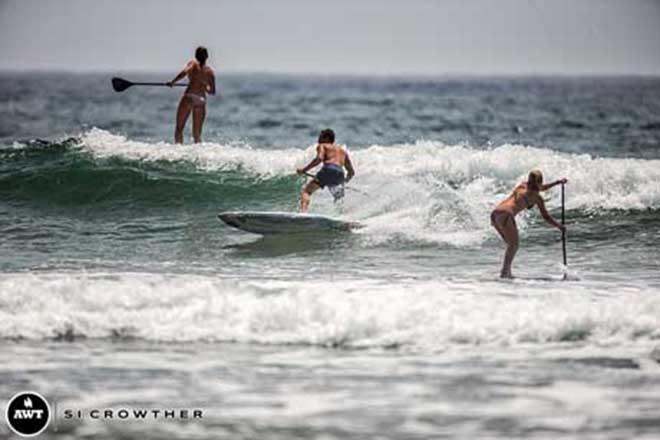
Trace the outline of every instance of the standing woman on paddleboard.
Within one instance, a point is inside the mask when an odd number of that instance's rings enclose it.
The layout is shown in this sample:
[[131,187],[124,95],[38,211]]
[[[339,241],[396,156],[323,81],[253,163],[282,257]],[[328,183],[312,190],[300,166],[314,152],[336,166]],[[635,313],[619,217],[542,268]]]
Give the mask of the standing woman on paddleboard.
[[181,72],[171,81],[166,84],[171,87],[178,81],[187,76],[189,80],[189,84],[181,98],[178,107],[176,116],[175,137],[175,143],[179,144],[183,144],[183,132],[187,119],[192,111],[193,117],[193,123],[192,130],[194,142],[197,143],[201,142],[201,138],[202,128],[206,114],[206,94],[215,95],[216,91],[214,71],[206,63],[208,56],[207,48],[199,46],[195,52],[195,58],[189,61]]
[[491,222],[507,245],[503,264],[500,276],[504,278],[513,278],[511,268],[512,262],[517,251],[519,242],[517,226],[515,220],[515,216],[524,209],[531,209],[536,205],[546,222],[564,232],[565,226],[557,222],[547,211],[543,199],[540,195],[540,191],[545,191],[559,184],[565,184],[568,180],[564,178],[544,186],[542,171],[534,170],[529,173],[527,182],[519,184],[507,198],[498,204],[491,214]]

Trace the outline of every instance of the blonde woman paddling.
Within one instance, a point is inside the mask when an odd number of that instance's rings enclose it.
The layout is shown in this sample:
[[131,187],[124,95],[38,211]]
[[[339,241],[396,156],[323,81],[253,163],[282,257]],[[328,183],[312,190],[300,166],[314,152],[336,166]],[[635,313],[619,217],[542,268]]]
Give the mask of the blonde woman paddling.
[[534,170],[529,173],[527,182],[519,184],[507,198],[498,204],[491,214],[491,222],[507,245],[500,277],[505,278],[513,278],[511,268],[513,260],[518,248],[519,236],[515,218],[517,214],[525,209],[530,209],[536,206],[546,222],[564,232],[566,228],[556,221],[548,212],[545,206],[544,201],[540,194],[541,191],[545,191],[559,184],[565,184],[568,180],[564,178],[548,184],[543,184],[543,176],[540,170]]

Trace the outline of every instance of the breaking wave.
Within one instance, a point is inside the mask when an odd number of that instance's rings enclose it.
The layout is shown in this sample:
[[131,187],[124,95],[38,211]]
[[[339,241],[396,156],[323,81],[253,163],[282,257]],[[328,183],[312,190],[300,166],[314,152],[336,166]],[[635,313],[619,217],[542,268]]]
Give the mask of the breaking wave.
[[596,344],[626,344],[632,341],[652,341],[660,338],[660,297],[649,293],[646,287],[630,284],[613,292],[611,283],[583,282],[575,283],[540,281],[521,281],[514,296],[510,283],[488,280],[483,281],[450,279],[404,284],[365,280],[323,281],[236,281],[199,275],[120,273],[75,274],[71,273],[32,274],[14,273],[0,276],[0,338],[32,339],[133,338],[157,341],[194,341],[316,345],[353,348],[376,347],[405,347],[439,350],[455,345],[509,345],[585,341]]
[[[487,215],[492,207],[534,168],[540,168],[548,181],[565,176],[569,178],[567,208],[581,215],[625,211],[640,212],[660,208],[660,160],[602,158],[519,145],[507,144],[488,149],[478,149],[463,145],[445,145],[439,141],[420,141],[410,144],[385,146],[375,145],[352,152],[358,173],[342,206],[334,206],[329,195],[321,194],[314,199],[313,210],[360,221],[367,225],[365,231],[376,241],[402,236],[408,239],[464,245],[480,244],[491,232]],[[187,208],[215,206],[219,209],[294,209],[302,181],[293,171],[313,155],[313,147],[290,146],[277,149],[260,149],[245,145],[223,145],[211,143],[178,146],[162,142],[135,141],[100,129],[91,129],[79,138],[54,144],[34,142],[1,150],[5,163],[0,169],[0,198],[18,203],[41,201],[68,206],[99,206],[125,203],[176,209],[184,199]],[[548,207],[555,210],[559,207],[559,191],[549,191],[546,195]],[[520,220],[524,229],[526,221],[524,214]]]

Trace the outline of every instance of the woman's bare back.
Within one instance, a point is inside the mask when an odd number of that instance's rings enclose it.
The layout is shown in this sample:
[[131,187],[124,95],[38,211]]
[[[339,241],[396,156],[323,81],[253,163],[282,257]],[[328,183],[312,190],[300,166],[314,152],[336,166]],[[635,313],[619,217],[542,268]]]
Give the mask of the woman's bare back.
[[205,96],[213,82],[213,71],[210,67],[205,65],[203,67],[197,60],[191,60],[186,68],[186,72],[189,79],[189,84],[186,92],[193,93],[200,96]]

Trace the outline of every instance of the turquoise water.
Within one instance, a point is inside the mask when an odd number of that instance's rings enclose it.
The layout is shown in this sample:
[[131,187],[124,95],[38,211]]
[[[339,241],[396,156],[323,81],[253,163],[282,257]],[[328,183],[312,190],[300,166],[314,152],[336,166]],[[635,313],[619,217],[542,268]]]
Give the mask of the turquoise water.
[[[27,386],[59,402],[58,407],[202,406],[209,416],[197,424],[62,420],[53,437],[302,438],[438,438],[646,438],[658,432],[660,307],[660,216],[660,81],[652,78],[383,79],[252,75],[221,77],[222,97],[210,101],[203,145],[170,145],[178,91],[136,87],[117,95],[109,87],[109,75],[4,75],[0,95],[0,328],[2,395],[8,397]],[[219,223],[216,213],[229,210],[295,210],[303,181],[293,171],[312,157],[317,131],[330,126],[353,153],[357,175],[343,203],[335,206],[329,193],[315,195],[311,211],[365,224],[355,233],[336,236],[264,237],[243,233]],[[522,244],[513,268],[519,279],[506,283],[497,278],[504,246],[489,224],[489,211],[533,168],[543,169],[547,180],[567,176],[568,270],[561,265],[561,237],[534,212],[518,218]],[[547,206],[555,217],[561,212],[559,188],[546,193]]]

